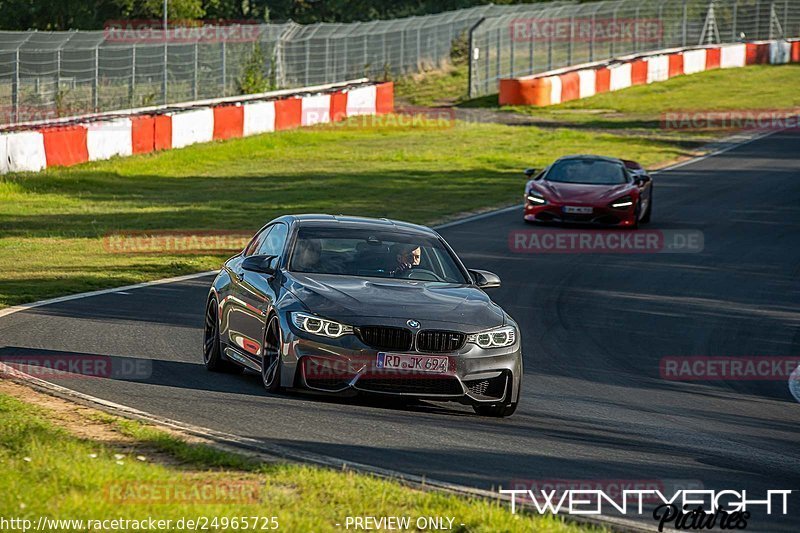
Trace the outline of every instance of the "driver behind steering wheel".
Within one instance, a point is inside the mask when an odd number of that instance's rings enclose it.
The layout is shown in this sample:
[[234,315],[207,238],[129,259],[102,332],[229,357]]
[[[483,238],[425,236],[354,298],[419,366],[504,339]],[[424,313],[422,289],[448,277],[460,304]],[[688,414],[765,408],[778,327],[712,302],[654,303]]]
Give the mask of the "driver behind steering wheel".
[[393,245],[390,249],[390,253],[396,257],[397,265],[389,274],[393,277],[403,277],[411,270],[415,267],[420,265],[421,257],[421,247],[417,245],[411,244],[398,243]]

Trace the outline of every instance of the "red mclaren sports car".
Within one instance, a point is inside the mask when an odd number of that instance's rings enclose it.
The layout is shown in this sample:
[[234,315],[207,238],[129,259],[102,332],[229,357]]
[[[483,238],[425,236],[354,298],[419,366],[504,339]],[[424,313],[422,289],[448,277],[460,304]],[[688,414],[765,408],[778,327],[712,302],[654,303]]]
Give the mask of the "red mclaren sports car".
[[560,158],[540,172],[534,169],[526,169],[525,174],[531,178],[525,189],[524,219],[528,222],[575,223],[635,228],[641,223],[647,223],[651,219],[653,200],[653,180],[637,162],[593,155],[575,155]]

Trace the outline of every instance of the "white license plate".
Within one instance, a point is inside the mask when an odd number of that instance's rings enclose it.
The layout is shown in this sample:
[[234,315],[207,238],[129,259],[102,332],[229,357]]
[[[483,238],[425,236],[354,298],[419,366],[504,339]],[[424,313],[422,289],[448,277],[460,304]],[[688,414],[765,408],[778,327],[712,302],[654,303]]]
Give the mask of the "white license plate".
[[448,372],[449,366],[449,357],[443,356],[407,355],[401,354],[379,353],[377,357],[377,363],[376,365],[378,369],[394,369],[414,372],[439,373],[444,373]]
[[574,214],[589,214],[593,213],[593,207],[573,206],[563,206],[563,213]]

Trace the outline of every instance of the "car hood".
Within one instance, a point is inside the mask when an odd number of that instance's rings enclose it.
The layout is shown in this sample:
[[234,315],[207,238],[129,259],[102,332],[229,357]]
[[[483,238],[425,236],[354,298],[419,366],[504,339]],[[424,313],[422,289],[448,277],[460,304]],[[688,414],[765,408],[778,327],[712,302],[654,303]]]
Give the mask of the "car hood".
[[561,203],[571,203],[604,206],[610,202],[624,195],[632,192],[635,188],[632,184],[628,183],[616,185],[592,185],[551,182],[546,180],[541,180],[532,183],[532,188],[542,194],[548,200]]
[[422,323],[425,328],[427,323],[446,322],[475,326],[479,329],[493,327],[504,323],[505,314],[481,289],[457,284],[319,274],[286,273],[285,286],[312,312],[324,317],[347,322],[357,325],[372,322],[369,318],[413,319]]

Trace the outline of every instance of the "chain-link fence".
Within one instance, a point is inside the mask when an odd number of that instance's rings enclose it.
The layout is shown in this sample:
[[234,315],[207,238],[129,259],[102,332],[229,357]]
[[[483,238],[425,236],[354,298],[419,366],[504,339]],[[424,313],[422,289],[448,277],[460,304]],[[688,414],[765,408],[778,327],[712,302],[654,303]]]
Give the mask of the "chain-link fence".
[[290,88],[338,82],[361,77],[381,78],[406,74],[437,66],[449,60],[454,41],[465,38],[471,27],[484,18],[515,14],[529,16],[549,6],[567,4],[562,2],[508,6],[482,6],[426,16],[348,24],[238,24],[216,27],[157,29],[112,23],[105,31],[37,32],[0,32],[0,124],[5,124],[238,95],[245,91],[248,78],[252,83],[254,63],[263,90]]
[[498,92],[498,79],[534,74],[564,67],[659,49],[744,40],[770,39],[800,36],[800,2],[796,0],[615,0],[569,5],[549,6],[534,14],[507,14],[486,18],[471,32],[470,95],[474,97]]

